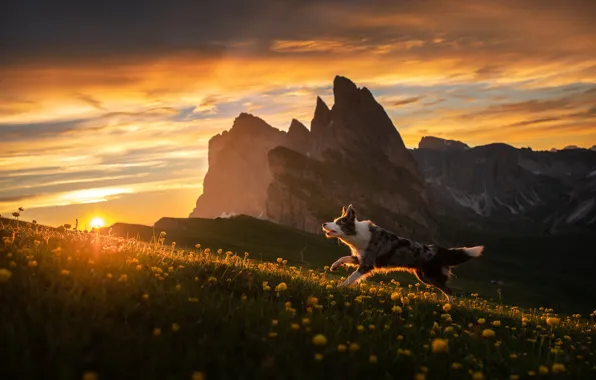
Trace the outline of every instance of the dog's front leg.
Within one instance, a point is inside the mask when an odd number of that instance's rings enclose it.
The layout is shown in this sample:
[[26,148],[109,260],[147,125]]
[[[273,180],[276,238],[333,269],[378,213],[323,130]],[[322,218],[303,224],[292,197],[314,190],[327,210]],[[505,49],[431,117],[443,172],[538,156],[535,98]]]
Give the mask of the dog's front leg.
[[363,276],[369,273],[374,268],[371,266],[366,266],[360,265],[357,270],[352,273],[345,281],[338,286],[339,287],[343,287],[348,286],[357,281]]
[[351,264],[356,265],[358,264],[358,260],[356,257],[352,256],[344,256],[339,259],[331,265],[330,270],[330,271],[334,271],[338,269],[341,265],[346,264]]

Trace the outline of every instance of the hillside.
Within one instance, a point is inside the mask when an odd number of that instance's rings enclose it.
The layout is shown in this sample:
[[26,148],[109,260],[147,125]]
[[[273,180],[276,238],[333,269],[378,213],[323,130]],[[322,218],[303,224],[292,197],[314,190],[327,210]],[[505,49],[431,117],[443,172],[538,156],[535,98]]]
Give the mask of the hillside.
[[[481,244],[487,246],[483,258],[465,264],[453,270],[457,278],[452,279],[453,288],[459,293],[479,293],[485,298],[528,307],[550,307],[569,313],[579,312],[583,313],[593,310],[592,289],[596,284],[592,275],[594,256],[587,247],[596,245],[596,239],[590,237],[532,236],[470,233],[444,229],[444,233],[457,245],[466,246]],[[203,247],[220,248],[241,254],[246,251],[251,252],[253,257],[273,261],[282,256],[294,265],[305,265],[299,252],[303,251],[308,267],[321,269],[329,265],[339,257],[349,254],[349,249],[333,240],[327,240],[320,234],[313,234],[248,216],[240,216],[231,218],[208,219],[196,218],[164,218],[156,223],[156,228],[118,223],[111,228],[114,235],[125,237],[140,237],[147,242],[162,231],[166,231],[165,244],[170,245],[174,240],[179,248],[192,248],[199,242]],[[415,278],[409,274],[397,273],[390,276],[375,276],[371,281],[378,281],[394,278],[405,284],[415,284]]]
[[365,283],[357,289],[336,289],[336,280],[321,270],[302,270],[283,262],[266,263],[230,252],[194,248],[186,250],[94,233],[58,233],[55,229],[0,226],[0,302],[3,306],[0,327],[3,348],[0,357],[0,377],[35,379],[196,379],[345,379],[347,374],[356,378],[475,379],[514,379],[551,373],[557,378],[592,379],[596,371],[593,320],[561,316],[549,309],[527,309],[487,303],[479,297],[459,298],[454,305],[446,305],[438,293],[418,286],[402,287],[395,283]]

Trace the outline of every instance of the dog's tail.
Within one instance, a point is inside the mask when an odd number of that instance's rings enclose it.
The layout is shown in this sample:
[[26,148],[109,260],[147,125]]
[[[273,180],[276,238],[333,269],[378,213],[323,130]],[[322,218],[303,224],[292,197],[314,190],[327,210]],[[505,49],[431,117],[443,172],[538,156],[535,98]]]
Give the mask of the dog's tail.
[[464,247],[460,248],[444,249],[440,248],[437,254],[439,258],[445,265],[450,266],[455,266],[482,255],[485,246],[476,246],[474,247]]

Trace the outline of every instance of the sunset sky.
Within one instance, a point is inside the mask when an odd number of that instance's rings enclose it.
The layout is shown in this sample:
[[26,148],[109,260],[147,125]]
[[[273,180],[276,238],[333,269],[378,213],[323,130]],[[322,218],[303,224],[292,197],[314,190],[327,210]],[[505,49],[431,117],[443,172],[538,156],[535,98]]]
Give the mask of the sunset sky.
[[331,84],[336,74],[347,76],[360,86],[367,86],[387,111],[408,147],[416,147],[422,135],[430,135],[461,140],[473,146],[496,142],[537,149],[562,148],[570,144],[588,147],[596,144],[596,1],[520,0],[460,0],[455,2],[432,0],[312,0],[122,1],[106,0],[91,5],[83,1],[12,1],[0,17],[0,215],[8,215],[21,206],[25,208],[22,218],[52,225],[71,223],[78,217],[82,227],[94,216],[103,216],[107,223],[122,221],[151,224],[162,216],[189,216],[200,193],[206,168],[207,142],[211,136],[231,127],[234,118],[241,112],[251,112],[279,129],[287,129],[293,117],[310,126],[317,94],[332,106]]

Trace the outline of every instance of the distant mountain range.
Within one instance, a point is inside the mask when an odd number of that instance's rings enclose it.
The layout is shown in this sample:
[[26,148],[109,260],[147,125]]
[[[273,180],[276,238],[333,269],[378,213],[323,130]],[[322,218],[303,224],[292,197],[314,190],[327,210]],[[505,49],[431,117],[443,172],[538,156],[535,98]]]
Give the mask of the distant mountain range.
[[499,143],[471,148],[462,142],[429,136],[422,139],[417,149],[409,150],[385,111],[367,88],[359,88],[347,78],[338,76],[334,79],[334,104],[331,109],[318,97],[310,129],[293,119],[287,132],[278,130],[254,115],[243,113],[236,118],[231,129],[215,136],[209,142],[209,167],[204,181],[203,192],[190,216],[209,218],[238,214],[251,215],[310,232],[320,232],[320,224],[339,215],[342,206],[352,202],[362,218],[368,218],[397,233],[428,241],[441,241],[443,225],[460,229],[542,234],[579,233],[594,232],[596,224],[596,151],[572,147],[552,152],[519,149]]

